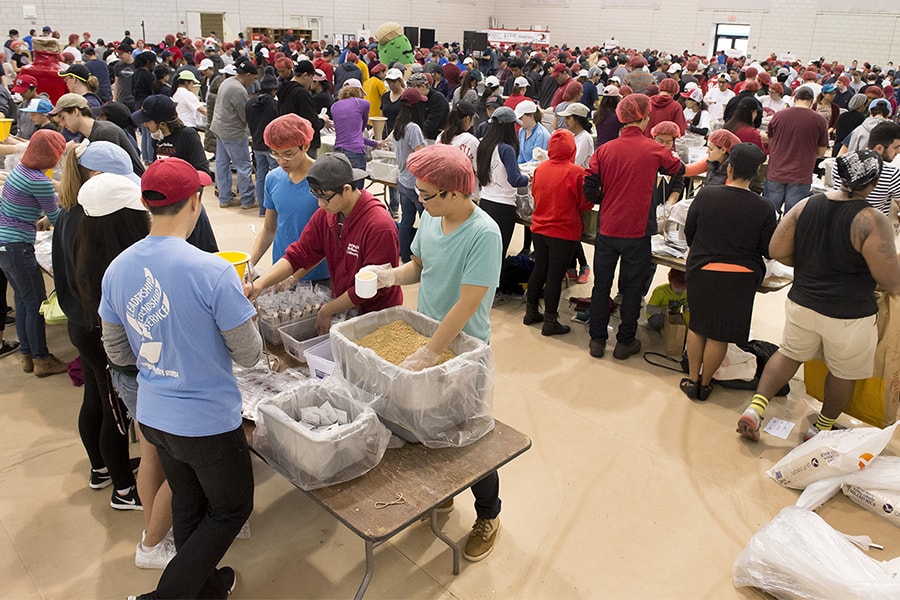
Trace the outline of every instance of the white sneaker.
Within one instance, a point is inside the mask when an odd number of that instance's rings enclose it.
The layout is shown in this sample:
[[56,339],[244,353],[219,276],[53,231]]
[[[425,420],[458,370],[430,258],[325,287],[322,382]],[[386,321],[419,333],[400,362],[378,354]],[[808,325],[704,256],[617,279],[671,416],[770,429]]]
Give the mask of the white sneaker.
[[167,537],[155,546],[145,549],[142,543],[137,544],[135,556],[135,564],[138,568],[147,569],[165,569],[168,563],[176,554],[175,546],[171,539]]

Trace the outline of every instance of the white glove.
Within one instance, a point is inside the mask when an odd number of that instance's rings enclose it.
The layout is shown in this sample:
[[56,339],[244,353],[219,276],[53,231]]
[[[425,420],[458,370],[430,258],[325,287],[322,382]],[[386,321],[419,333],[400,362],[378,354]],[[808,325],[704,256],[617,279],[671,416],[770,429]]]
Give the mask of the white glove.
[[396,279],[392,265],[388,264],[383,264],[381,265],[367,265],[361,268],[359,272],[371,272],[375,274],[377,278],[377,288],[380,289],[396,285]]
[[399,366],[410,371],[419,371],[436,365],[440,359],[440,355],[432,351],[426,346],[422,346],[402,362]]

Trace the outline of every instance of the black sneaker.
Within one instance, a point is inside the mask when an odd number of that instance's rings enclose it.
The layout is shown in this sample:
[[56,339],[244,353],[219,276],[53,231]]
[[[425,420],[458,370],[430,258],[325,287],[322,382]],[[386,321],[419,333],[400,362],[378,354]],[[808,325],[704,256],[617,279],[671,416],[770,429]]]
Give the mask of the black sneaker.
[[11,354],[15,352],[19,349],[20,345],[18,341],[13,341],[3,340],[0,346],[0,357],[5,356]]
[[[89,483],[90,488],[98,490],[108,487],[112,483],[111,476],[108,471],[101,473],[91,468]],[[132,472],[136,474],[140,465],[140,457],[134,457],[129,460],[129,465],[131,468]]]
[[113,509],[120,510],[143,510],[140,499],[137,493],[136,486],[132,486],[124,496],[120,496],[114,489],[111,498],[110,505]]
[[236,574],[232,567],[225,566],[217,570],[218,575],[225,585],[228,594],[230,595],[236,587]]

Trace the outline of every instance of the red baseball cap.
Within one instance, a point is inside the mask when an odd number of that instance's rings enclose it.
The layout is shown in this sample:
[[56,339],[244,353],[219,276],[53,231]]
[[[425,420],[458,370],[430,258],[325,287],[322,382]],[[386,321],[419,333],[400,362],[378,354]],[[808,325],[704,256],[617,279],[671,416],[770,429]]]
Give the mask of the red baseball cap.
[[27,74],[20,74],[15,80],[14,87],[10,90],[14,93],[22,93],[33,87],[37,87],[38,83],[35,77]]
[[[141,189],[143,198],[148,206],[168,206],[185,200],[197,192],[203,186],[207,186],[213,184],[211,178],[207,173],[197,170],[189,163],[181,159],[172,157],[158,159],[149,166],[141,178]],[[165,197],[159,200],[148,200],[144,194],[150,190]]]

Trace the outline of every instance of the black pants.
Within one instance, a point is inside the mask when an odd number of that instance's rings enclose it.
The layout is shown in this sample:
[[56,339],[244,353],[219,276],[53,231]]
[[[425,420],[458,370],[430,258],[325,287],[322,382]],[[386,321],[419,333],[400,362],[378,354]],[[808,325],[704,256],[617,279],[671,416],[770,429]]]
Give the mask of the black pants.
[[642,293],[647,281],[647,274],[651,263],[650,238],[646,236],[639,238],[619,238],[609,237],[598,234],[595,242],[594,261],[594,284],[592,294],[590,317],[590,337],[605,342],[608,337],[607,329],[609,321],[609,298],[617,263],[619,263],[618,288],[623,297],[620,309],[621,323],[617,332],[617,341],[624,344],[631,344],[635,339],[640,312]]
[[0,333],[5,330],[6,319],[8,312],[7,298],[8,286],[8,282],[4,272],[0,269],[0,312]]
[[167,479],[172,490],[173,531],[177,553],[164,570],[155,591],[150,596],[158,598],[227,598],[227,585],[216,568],[252,511],[254,484],[248,445],[242,427],[223,434],[199,437],[178,436],[141,424],[144,437],[156,447]]
[[480,201],[480,206],[498,225],[501,233],[502,249],[501,260],[506,258],[508,250],[516,223],[516,209],[515,205],[511,205],[503,204],[486,199],[482,197]]
[[107,360],[102,345],[100,330],[96,328],[89,328],[69,321],[68,332],[71,342],[80,353],[84,378],[83,400],[78,419],[79,433],[93,469],[108,468],[115,490],[127,489],[136,483],[129,464],[129,450],[127,434],[119,431],[108,397],[109,391],[106,368]]
[[471,486],[471,489],[475,498],[475,507],[477,517],[483,519],[494,519],[500,514],[501,508],[501,501],[499,497],[499,476],[495,470]]
[[545,311],[552,314],[558,313],[559,301],[561,292],[562,280],[565,275],[567,267],[575,255],[576,249],[580,246],[580,242],[549,237],[533,232],[533,239],[534,249],[533,256],[535,264],[529,279],[526,295],[526,301],[530,304],[537,304],[542,288],[544,300]]

